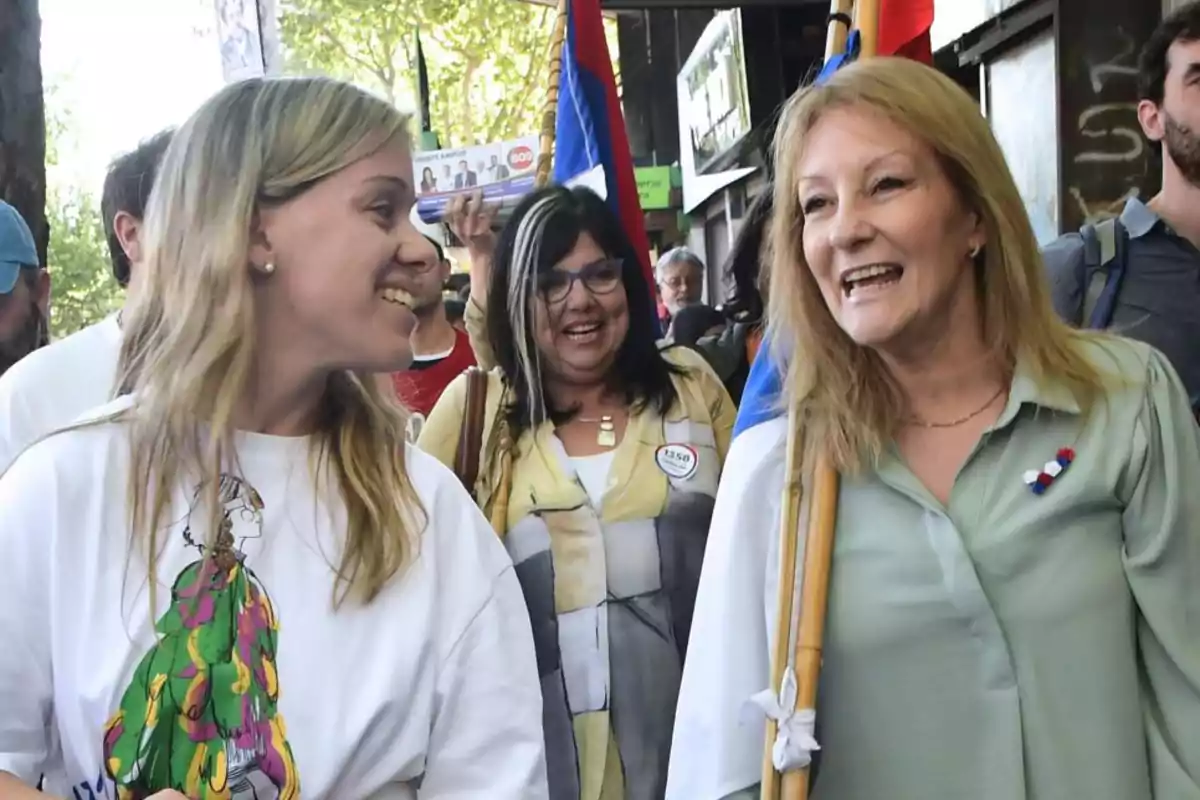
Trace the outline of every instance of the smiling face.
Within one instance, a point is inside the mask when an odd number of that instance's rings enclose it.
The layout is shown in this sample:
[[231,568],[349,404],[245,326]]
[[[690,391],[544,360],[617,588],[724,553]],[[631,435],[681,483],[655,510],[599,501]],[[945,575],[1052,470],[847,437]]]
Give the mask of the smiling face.
[[257,282],[258,321],[263,340],[290,351],[317,369],[389,372],[405,369],[412,357],[409,338],[416,321],[412,311],[414,280],[435,257],[431,243],[416,230],[409,217],[414,200],[411,155],[406,143],[398,140],[355,162],[282,205],[262,211],[250,261],[258,267],[271,262],[276,268]]
[[587,232],[582,232],[572,250],[548,272],[539,276],[539,291],[534,300],[534,339],[550,377],[577,385],[591,385],[604,381],[629,330],[628,300],[622,281],[621,265],[610,258]]
[[848,107],[828,109],[807,134],[799,166],[799,202],[803,215],[803,255],[837,324],[858,344],[878,349],[919,346],[965,318],[978,321],[977,281],[971,253],[983,245],[983,232],[976,215],[964,207],[934,153],[926,144],[876,111]]

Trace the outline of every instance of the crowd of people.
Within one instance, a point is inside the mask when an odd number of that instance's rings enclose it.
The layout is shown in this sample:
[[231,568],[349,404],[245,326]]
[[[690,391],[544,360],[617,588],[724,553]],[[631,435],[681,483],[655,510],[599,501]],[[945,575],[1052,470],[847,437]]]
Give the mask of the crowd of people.
[[[502,222],[478,193],[455,198],[445,219],[472,266],[454,301],[445,239],[417,225],[409,120],[391,105],[349,84],[323,78],[253,79],[226,86],[180,127],[154,137],[111,164],[101,203],[114,276],[128,292],[121,312],[62,341],[45,342],[52,287],[27,226],[11,206],[0,206],[0,637],[0,797],[707,800],[757,799],[763,767],[811,767],[814,800],[1176,799],[1200,796],[1200,186],[1200,2],[1169,16],[1143,49],[1141,123],[1163,154],[1163,190],[1099,232],[1090,226],[1040,252],[1021,197],[979,106],[948,77],[910,60],[865,59],[797,92],[780,111],[769,190],[752,205],[725,267],[737,292],[719,307],[704,304],[705,263],[683,246],[660,255],[651,282],[611,206],[588,189],[551,186],[531,192]],[[819,462],[841,476],[817,712],[800,722],[770,701],[784,560],[780,528],[791,484],[810,485]],[[755,376],[776,370],[777,394],[765,400]],[[773,742],[753,699],[779,724]],[[804,471],[788,474],[790,442]],[[751,399],[772,413],[748,419]]]

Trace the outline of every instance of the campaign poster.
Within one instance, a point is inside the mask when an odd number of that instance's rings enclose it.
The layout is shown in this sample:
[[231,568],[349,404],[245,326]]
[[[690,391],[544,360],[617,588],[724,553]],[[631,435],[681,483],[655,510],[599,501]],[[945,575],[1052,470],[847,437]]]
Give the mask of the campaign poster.
[[426,151],[415,153],[413,158],[417,195],[417,212],[425,223],[436,223],[440,221],[450,200],[459,195],[481,191],[485,200],[502,208],[514,206],[534,188],[535,172],[539,149],[539,136],[533,135],[516,139],[463,148]]

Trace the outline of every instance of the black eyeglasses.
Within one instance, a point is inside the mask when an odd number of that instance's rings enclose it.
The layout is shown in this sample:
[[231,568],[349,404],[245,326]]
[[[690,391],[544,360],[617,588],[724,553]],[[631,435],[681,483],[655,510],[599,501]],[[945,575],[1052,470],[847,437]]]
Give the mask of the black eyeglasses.
[[624,262],[620,259],[606,259],[585,266],[577,270],[552,269],[537,276],[537,290],[550,303],[562,302],[569,294],[576,281],[581,281],[586,289],[594,295],[603,295],[613,292],[621,282]]

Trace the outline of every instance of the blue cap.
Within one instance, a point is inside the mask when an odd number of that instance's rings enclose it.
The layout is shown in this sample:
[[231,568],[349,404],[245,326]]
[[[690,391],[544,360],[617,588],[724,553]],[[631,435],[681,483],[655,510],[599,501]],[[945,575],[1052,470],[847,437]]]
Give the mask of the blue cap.
[[0,295],[12,292],[22,268],[38,268],[39,262],[35,242],[28,225],[15,208],[6,202],[0,199]]

